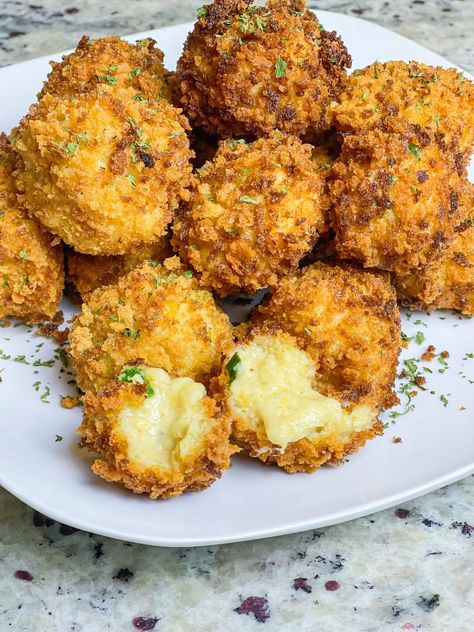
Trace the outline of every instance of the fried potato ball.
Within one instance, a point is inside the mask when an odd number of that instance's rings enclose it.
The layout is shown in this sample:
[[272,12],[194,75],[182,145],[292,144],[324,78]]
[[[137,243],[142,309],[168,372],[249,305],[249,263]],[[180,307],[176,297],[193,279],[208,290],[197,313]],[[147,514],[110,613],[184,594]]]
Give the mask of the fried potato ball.
[[374,267],[402,274],[423,266],[439,257],[454,238],[456,228],[465,218],[458,200],[462,192],[462,181],[454,166],[454,158],[440,148],[433,137],[423,130],[402,135],[375,130],[345,138],[340,158],[335,162],[329,177],[329,182],[336,250],[342,259],[355,259],[365,267]]
[[122,276],[128,273],[138,265],[147,260],[160,263],[173,254],[167,236],[162,236],[156,243],[140,246],[131,252],[124,255],[108,256],[99,256],[86,255],[70,250],[66,252],[67,283],[75,289],[82,299],[93,290],[101,286],[113,284]]
[[208,397],[204,386],[188,377],[172,377],[164,369],[140,365],[128,365],[121,371],[116,380],[109,382],[98,395],[87,393],[84,398],[84,417],[78,432],[81,437],[81,445],[99,454],[91,467],[95,473],[110,482],[119,482],[136,493],[147,493],[152,499],[176,496],[186,491],[197,491],[206,488],[221,476],[221,470],[230,468],[230,455],[237,449],[229,443],[230,420],[221,413],[214,400]]
[[142,244],[153,243],[164,234],[180,200],[187,199],[191,173],[189,142],[185,131],[189,129],[186,119],[164,99],[151,102],[136,101],[132,91],[111,92],[98,90],[69,96],[44,95],[21,122],[15,147],[24,164],[24,170],[19,173],[18,182],[22,202],[42,224],[79,252],[95,255],[123,254]]
[[447,69],[430,66],[417,62],[390,61],[385,63],[376,62],[361,70],[354,71],[347,81],[345,87],[339,98],[340,102],[332,105],[335,123],[338,129],[345,132],[360,132],[378,128],[386,131],[403,133],[412,126],[425,129],[434,137],[441,146],[457,156],[457,160],[464,164],[469,160],[474,142],[474,84],[455,68]]
[[339,94],[346,79],[346,68],[351,66],[351,59],[342,41],[335,33],[324,30],[313,13],[307,10],[305,0],[269,0],[264,7],[251,6],[253,0],[216,0],[198,10],[198,19],[186,42],[177,66],[178,89],[181,95],[181,104],[192,123],[222,137],[261,136],[276,128],[299,136],[309,132],[325,130],[330,125],[329,105]]
[[400,344],[400,318],[394,289],[391,285],[389,275],[384,273],[357,269],[349,265],[329,265],[322,262],[317,262],[291,276],[284,278],[257,309],[251,320],[257,325],[269,328],[276,327],[295,337],[300,347],[309,353],[318,368],[318,384],[323,394],[338,397],[344,402],[367,406],[377,415],[379,411],[395,405],[398,401],[393,388]]
[[394,275],[392,280],[394,284],[401,303],[412,308],[432,311],[436,309],[454,309],[468,315],[474,316],[474,185],[469,183],[469,187],[464,201],[468,210],[468,220],[459,228],[455,238],[439,259],[422,269],[406,275]]
[[50,62],[52,69],[39,95],[40,98],[47,93],[58,96],[72,95],[93,91],[97,88],[115,94],[121,89],[132,89],[137,99],[157,99],[161,97],[171,100],[172,94],[173,73],[166,71],[163,65],[163,52],[155,46],[156,42],[149,37],[131,44],[117,36],[111,36],[93,40],[84,35],[72,53],[64,56],[61,62]]
[[238,292],[249,293],[276,283],[280,277],[296,269],[300,260],[310,249],[327,224],[326,200],[324,196],[324,178],[311,160],[311,146],[302,144],[299,139],[275,131],[267,138],[262,138],[251,144],[233,140],[222,142],[213,161],[205,164],[199,172],[199,180],[192,191],[190,203],[181,207],[173,225],[173,245],[183,260],[187,261],[198,273],[202,284],[223,296]]
[[221,375],[213,381],[213,392],[232,419],[234,441],[251,456],[268,463],[275,463],[289,472],[311,472],[325,463],[336,463],[377,435],[381,434],[383,429],[378,417],[381,410],[395,405],[398,401],[393,389],[401,338],[400,318],[394,290],[386,274],[369,272],[346,266],[332,266],[318,262],[281,281],[254,313],[250,325],[241,329],[239,341],[227,354]]
[[63,254],[61,243],[50,234],[44,231],[36,220],[28,217],[25,211],[20,206],[17,200],[13,174],[16,167],[16,157],[5,134],[1,133],[0,138],[0,320],[9,316],[22,318],[31,323],[53,318],[58,311],[64,285]]
[[69,339],[70,351],[77,374],[77,383],[83,391],[91,390],[96,393],[118,374],[124,365],[133,359],[142,358],[143,362],[167,371],[174,377],[187,377],[203,383],[219,369],[223,353],[232,342],[232,329],[227,316],[217,307],[211,294],[201,288],[191,273],[174,256],[162,265],[151,262],[146,262],[118,280],[116,284],[99,288],[89,294],[73,324]]

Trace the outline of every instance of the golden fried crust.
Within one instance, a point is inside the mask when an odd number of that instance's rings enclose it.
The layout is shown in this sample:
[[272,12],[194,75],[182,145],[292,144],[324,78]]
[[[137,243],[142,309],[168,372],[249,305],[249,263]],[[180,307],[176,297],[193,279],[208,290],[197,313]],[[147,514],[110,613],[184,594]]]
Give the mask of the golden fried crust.
[[0,137],[0,319],[9,316],[22,318],[29,322],[40,322],[46,319],[52,319],[58,311],[64,285],[63,254],[61,243],[50,234],[43,231],[37,220],[29,218],[18,202],[14,182],[13,173],[15,169],[16,157],[4,133]]
[[[229,402],[230,395],[229,378],[226,368],[227,363],[235,351],[235,346],[226,357],[221,374],[212,381],[211,393],[221,405],[232,421],[232,440],[252,458],[257,458],[267,464],[275,464],[290,473],[303,472],[313,472],[324,464],[338,465],[346,456],[359,450],[369,440],[383,433],[383,426],[377,418],[374,419],[373,426],[367,429],[350,433],[348,437],[344,439],[336,434],[312,439],[305,438],[289,443],[283,448],[271,442],[266,435],[263,423],[256,429],[250,427],[244,418],[234,411]],[[270,335],[289,340],[302,349],[306,341],[300,336],[293,337],[275,324],[257,318],[257,324],[243,332],[238,344],[246,344],[261,335]],[[315,361],[315,374],[314,387],[322,394],[335,397],[342,402],[347,394],[344,390],[337,393],[333,389],[327,388],[327,380],[322,378],[323,366],[318,370],[318,362]],[[363,401],[359,398],[350,400],[345,399],[345,407],[348,412]],[[315,357],[310,348],[305,348],[309,354]],[[398,400],[392,396],[390,406]],[[368,403],[367,396],[362,403]],[[370,402],[373,406],[373,398]],[[392,388],[391,383],[388,388]]]
[[220,478],[222,470],[230,468],[230,457],[237,449],[229,443],[230,420],[221,413],[213,399],[206,397],[203,403],[211,426],[201,445],[197,446],[193,453],[180,463],[180,469],[164,470],[159,467],[147,467],[134,461],[130,456],[128,440],[121,432],[118,421],[119,414],[126,405],[140,405],[146,397],[144,385],[121,383],[112,380],[97,396],[88,392],[84,397],[84,417],[78,432],[81,438],[81,445],[97,452],[100,457],[93,462],[92,471],[109,482],[120,482],[135,493],[146,493],[153,499],[177,496],[186,491],[199,491],[211,485],[216,479]]
[[173,92],[169,82],[173,75],[163,68],[163,54],[161,50],[155,47],[156,42],[150,38],[131,44],[116,36],[112,36],[93,40],[83,35],[73,53],[64,56],[61,62],[50,62],[52,69],[38,97],[39,99],[47,93],[58,96],[70,95],[94,91],[98,88],[115,93],[121,89],[132,89],[137,98],[156,100],[161,97],[171,100]]
[[463,202],[466,206],[469,219],[460,227],[454,240],[439,259],[422,270],[405,275],[393,275],[392,280],[395,286],[399,300],[405,305],[417,309],[432,311],[436,309],[455,309],[467,315],[474,315],[474,184],[468,183],[467,193]]
[[342,41],[335,33],[323,30],[315,15],[306,9],[304,0],[272,0],[263,7],[253,7],[251,0],[216,0],[213,4],[206,5],[188,38],[177,66],[177,73],[182,106],[193,123],[223,137],[242,136],[259,136],[277,128],[296,135],[328,129],[330,119],[328,109],[331,101],[337,97],[346,78],[346,68],[351,65],[351,59]]
[[374,267],[403,274],[415,268],[422,267],[439,257],[455,236],[456,227],[463,221],[464,215],[458,200],[462,193],[463,183],[454,166],[454,159],[440,148],[434,137],[422,129],[404,134],[388,134],[378,129],[345,138],[340,158],[334,164],[329,177],[329,184],[333,215],[333,227],[336,234],[335,245],[340,258],[355,259],[365,267]]
[[336,126],[342,131],[360,132],[378,128],[388,132],[396,132],[403,133],[412,126],[418,126],[427,130],[447,150],[457,156],[457,160],[465,165],[469,159],[474,142],[474,85],[457,70],[430,66],[415,62],[390,61],[385,63],[376,62],[364,69],[355,71],[348,79],[339,99],[341,103],[333,103],[332,109]]
[[138,265],[147,260],[161,263],[173,254],[167,236],[163,236],[155,243],[138,247],[131,252],[124,255],[108,256],[96,256],[80,254],[70,250],[66,252],[67,281],[78,293],[83,298],[98,287],[115,283],[119,278],[132,270]]
[[356,269],[348,265],[333,266],[318,262],[293,275],[283,279],[253,315],[252,320],[258,327],[270,330],[274,327],[294,336],[302,349],[309,353],[316,365],[317,387],[320,393],[347,403],[365,404],[377,410],[394,406],[398,400],[393,389],[400,345],[401,327],[395,292],[390,283],[388,275]]
[[96,392],[103,388],[108,381],[115,378],[123,366],[133,358],[141,358],[148,364],[162,368],[175,377],[187,377],[204,383],[220,366],[222,355],[232,342],[232,329],[227,316],[217,307],[211,294],[200,288],[197,281],[176,258],[170,258],[162,265],[146,262],[118,280],[116,284],[99,288],[89,295],[83,305],[81,313],[74,321],[70,335],[70,351],[77,374],[77,383],[81,389]]
[[272,132],[269,138],[262,138],[251,144],[234,141],[222,142],[213,162],[207,162],[201,170],[188,205],[181,208],[173,226],[173,245],[180,255],[199,273],[202,284],[223,296],[238,292],[251,292],[276,283],[279,277],[296,269],[300,260],[311,248],[320,233],[326,228],[327,202],[324,196],[324,176],[311,160],[311,147],[303,144],[295,137]]
[[99,87],[96,91],[61,97],[45,94],[40,102],[31,107],[29,113],[21,122],[15,147],[22,159],[25,168],[18,175],[17,181],[22,203],[50,230],[79,252],[96,255],[122,254],[142,244],[153,243],[164,234],[180,200],[187,199],[191,173],[189,142],[186,133],[189,124],[179,111],[162,98],[154,102],[135,101],[133,90],[112,93],[103,91]]

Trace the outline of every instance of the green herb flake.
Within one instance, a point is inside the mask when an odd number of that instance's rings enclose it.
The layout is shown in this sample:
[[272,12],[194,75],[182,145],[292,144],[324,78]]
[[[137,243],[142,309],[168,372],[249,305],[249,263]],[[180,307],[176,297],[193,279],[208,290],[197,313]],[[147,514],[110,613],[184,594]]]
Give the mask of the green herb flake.
[[183,274],[182,276],[186,278],[192,278],[193,276],[193,271],[191,270],[186,270]]
[[208,12],[206,7],[204,6],[197,8],[197,16],[198,18],[205,17],[208,15]]
[[239,197],[239,201],[256,205],[260,203],[259,202],[253,198],[250,197],[246,195]]
[[227,363],[226,366],[226,370],[229,380],[230,385],[236,378],[241,367],[241,359],[237,352],[233,354],[233,355]]
[[130,71],[128,74],[128,79],[131,80],[135,77],[139,76],[141,73],[141,68],[137,66],[130,70]]
[[133,328],[126,327],[122,332],[122,333],[125,337],[129,337],[135,339],[135,340],[139,338],[140,334],[139,330],[131,329]]
[[409,152],[419,160],[421,159],[420,153],[420,149],[417,145],[413,143],[409,143],[408,146]]
[[18,253],[18,256],[23,259],[27,259],[28,257],[28,253],[26,251],[22,250]]
[[287,67],[287,63],[281,58],[277,57],[275,64],[275,75],[277,79],[286,76]]
[[136,180],[134,175],[128,172],[126,176],[130,182],[130,183],[134,188],[136,185]]
[[63,436],[56,434],[55,437],[55,442],[61,442],[63,440]]
[[424,333],[420,331],[418,331],[415,336],[415,342],[419,345],[421,345],[426,339]]
[[442,394],[440,397],[440,401],[442,402],[444,407],[448,407],[447,406],[449,402],[448,397],[447,399],[446,395]]
[[117,381],[125,383],[134,383],[143,384],[147,386],[146,395],[147,398],[152,396],[155,394],[154,390],[150,385],[143,371],[136,367],[125,367],[117,377]]
[[136,42],[136,46],[141,47],[147,46],[150,40],[148,39],[150,38],[144,38],[146,39],[137,40]]

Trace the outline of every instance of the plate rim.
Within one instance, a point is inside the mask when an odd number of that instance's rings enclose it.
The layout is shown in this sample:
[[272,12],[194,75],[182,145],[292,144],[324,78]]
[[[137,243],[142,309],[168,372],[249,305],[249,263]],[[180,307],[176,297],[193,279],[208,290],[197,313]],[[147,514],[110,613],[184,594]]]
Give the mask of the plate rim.
[[[413,486],[392,495],[358,505],[352,511],[342,510],[314,520],[309,519],[286,523],[282,526],[256,529],[252,531],[241,531],[240,535],[212,537],[196,537],[192,539],[167,538],[152,536],[139,536],[96,525],[92,522],[70,517],[67,512],[50,508],[22,491],[17,489],[15,485],[10,483],[0,470],[0,486],[13,496],[33,509],[46,515],[57,521],[78,529],[105,537],[141,544],[173,548],[180,547],[198,547],[234,543],[283,536],[334,525],[360,518],[392,507],[429,493],[462,479],[474,473],[474,462],[458,468],[424,483]],[[467,78],[474,79],[472,74],[429,48],[397,32],[365,19],[334,11],[316,10],[310,9],[324,20],[324,16],[336,16],[352,23],[359,22],[377,31],[386,32],[411,46],[415,45],[429,52],[436,57],[439,63],[461,70]],[[31,64],[46,62],[69,53],[73,49],[48,54],[0,67],[0,77],[13,71],[21,70]],[[153,37],[160,33],[193,28],[194,22],[183,22],[141,32],[120,36],[128,40],[138,39],[148,36]]]

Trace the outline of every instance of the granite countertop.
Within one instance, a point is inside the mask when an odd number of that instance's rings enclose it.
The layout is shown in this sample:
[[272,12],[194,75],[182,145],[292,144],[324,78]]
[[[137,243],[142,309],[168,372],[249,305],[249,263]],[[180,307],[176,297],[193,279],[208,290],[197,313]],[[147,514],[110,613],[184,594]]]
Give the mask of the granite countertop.
[[[261,541],[195,549],[154,548],[107,539],[57,524],[0,490],[0,629],[74,632],[153,630],[166,632],[224,630],[276,630],[292,630],[317,632],[403,630],[471,632],[474,607],[472,572],[474,565],[474,511],[473,506],[474,476],[399,507],[334,527]],[[0,35],[0,66],[74,46],[81,35],[126,34],[193,19],[199,0],[119,0],[112,3],[104,0],[35,0],[31,4],[21,1],[3,0],[1,7],[3,26]],[[317,2],[318,8],[353,14],[377,22],[422,43],[466,69],[474,71],[473,37],[474,4],[468,0],[402,0],[392,3],[379,0],[352,2],[336,0]]]

